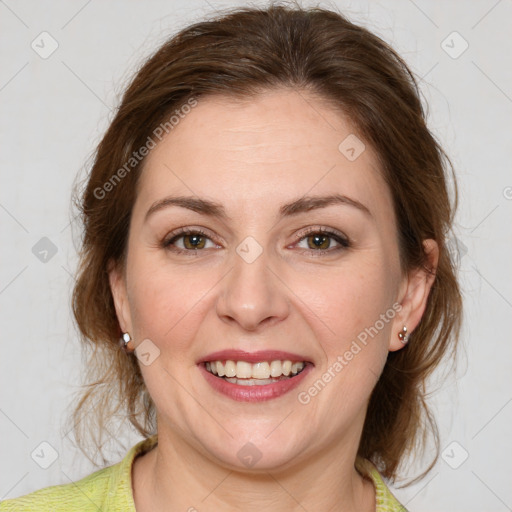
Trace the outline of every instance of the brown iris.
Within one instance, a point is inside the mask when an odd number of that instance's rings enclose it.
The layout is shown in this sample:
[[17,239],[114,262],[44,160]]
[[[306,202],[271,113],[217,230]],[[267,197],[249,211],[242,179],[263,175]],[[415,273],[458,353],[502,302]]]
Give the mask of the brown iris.
[[330,244],[330,238],[331,237],[319,234],[314,234],[316,235],[311,235],[307,237],[308,241],[308,247],[312,249],[322,249],[324,250],[329,248]]
[[200,249],[204,248],[206,242],[205,241],[205,237],[199,234],[191,234],[183,236],[183,240],[184,246],[187,249]]

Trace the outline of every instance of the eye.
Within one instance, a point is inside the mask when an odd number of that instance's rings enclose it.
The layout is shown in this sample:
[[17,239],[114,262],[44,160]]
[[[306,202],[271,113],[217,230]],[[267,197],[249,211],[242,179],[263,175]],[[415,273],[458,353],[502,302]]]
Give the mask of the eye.
[[317,253],[321,253],[334,252],[348,248],[350,244],[348,240],[345,236],[338,232],[323,228],[310,228],[309,230],[298,235],[297,235],[300,239],[296,245],[300,248]]
[[221,247],[212,241],[206,233],[199,229],[188,229],[184,228],[176,232],[171,233],[162,243],[163,247],[178,253],[184,253],[188,252],[191,253],[205,249]]

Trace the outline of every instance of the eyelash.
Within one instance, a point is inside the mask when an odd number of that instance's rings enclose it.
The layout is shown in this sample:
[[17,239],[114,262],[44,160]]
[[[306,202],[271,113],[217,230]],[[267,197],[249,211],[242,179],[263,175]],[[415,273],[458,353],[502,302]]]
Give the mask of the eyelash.
[[[311,253],[316,256],[340,251],[351,247],[350,241],[342,234],[326,228],[318,227],[312,227],[301,233],[296,235],[298,240],[295,244],[299,243],[303,240],[314,234],[322,235],[331,238],[339,244],[338,247],[326,249],[301,249],[302,251]],[[195,255],[202,250],[185,249],[178,248],[172,245],[179,239],[190,235],[198,235],[212,241],[210,236],[206,232],[199,228],[189,229],[191,228],[183,228],[172,233],[162,241],[162,247],[178,254]]]
[[204,231],[199,228],[190,229],[188,228],[182,228],[172,233],[167,237],[166,237],[162,243],[162,247],[167,249],[178,254],[195,255],[199,252],[198,250],[188,249],[184,249],[178,248],[173,245],[177,240],[184,237],[188,235],[198,235],[205,238],[211,240],[211,237]]
[[298,241],[295,243],[299,243],[313,234],[326,236],[336,241],[339,245],[335,248],[323,249],[302,249],[305,251],[315,255],[315,256],[338,252],[344,250],[352,246],[351,245],[349,239],[340,233],[327,228],[319,227],[311,227],[297,235]]

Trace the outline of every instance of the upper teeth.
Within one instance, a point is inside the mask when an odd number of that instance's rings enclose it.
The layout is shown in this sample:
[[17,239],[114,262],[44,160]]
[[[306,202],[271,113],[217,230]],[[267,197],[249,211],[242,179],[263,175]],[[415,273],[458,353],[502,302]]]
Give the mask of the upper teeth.
[[205,362],[206,369],[212,373],[221,377],[225,376],[229,378],[233,377],[240,378],[246,378],[267,379],[271,377],[279,377],[283,375],[287,376],[291,374],[295,375],[304,368],[305,362],[295,362],[293,363],[289,360],[279,361],[281,360],[258,362],[253,364],[243,361],[234,361],[228,360],[224,362],[218,361]]

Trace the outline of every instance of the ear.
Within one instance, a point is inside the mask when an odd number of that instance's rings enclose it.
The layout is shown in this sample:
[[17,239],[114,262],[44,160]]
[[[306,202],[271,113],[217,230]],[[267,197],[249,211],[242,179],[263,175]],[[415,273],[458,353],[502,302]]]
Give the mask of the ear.
[[131,319],[128,299],[127,294],[126,282],[123,270],[119,265],[112,261],[110,261],[108,267],[109,283],[115,306],[118,322],[122,332],[131,332]]
[[423,241],[424,252],[427,258],[426,268],[422,267],[411,270],[405,278],[402,284],[399,297],[402,297],[400,301],[402,308],[395,317],[389,347],[389,351],[397,351],[406,345],[398,338],[398,334],[405,325],[409,336],[420,322],[426,308],[429,294],[434,281],[439,257],[439,248],[437,242],[431,238]]

